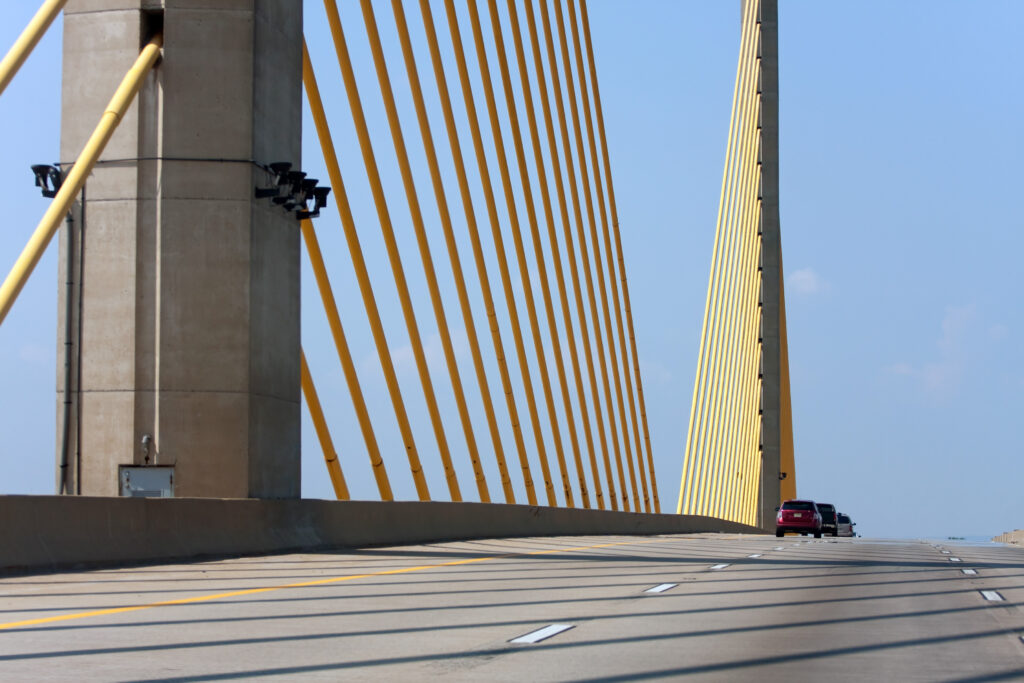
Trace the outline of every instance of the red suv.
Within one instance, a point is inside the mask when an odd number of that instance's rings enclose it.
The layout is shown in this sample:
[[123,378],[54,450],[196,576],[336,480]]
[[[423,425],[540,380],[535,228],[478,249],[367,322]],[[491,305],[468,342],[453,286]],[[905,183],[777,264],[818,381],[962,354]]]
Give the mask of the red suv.
[[815,538],[822,538],[822,517],[813,501],[805,500],[787,500],[778,508],[776,536],[781,537],[787,532],[793,532],[805,535],[812,532]]

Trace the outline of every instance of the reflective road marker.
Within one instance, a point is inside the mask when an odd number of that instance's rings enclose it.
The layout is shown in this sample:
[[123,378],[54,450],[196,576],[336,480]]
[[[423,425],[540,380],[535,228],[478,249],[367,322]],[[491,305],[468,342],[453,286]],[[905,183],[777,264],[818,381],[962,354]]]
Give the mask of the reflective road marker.
[[961,570],[963,574],[972,576],[977,575],[977,570],[973,569],[966,568]]
[[997,591],[991,590],[983,590],[979,592],[986,600],[991,601],[1005,601],[1004,597]]
[[720,563],[722,564],[717,564],[710,567],[711,570],[721,570],[726,568],[731,565],[727,563]]
[[663,583],[651,588],[643,592],[648,593],[660,593],[668,590],[677,586],[677,583]]
[[543,628],[511,640],[510,643],[532,644],[537,643],[575,627],[571,624],[552,624]]

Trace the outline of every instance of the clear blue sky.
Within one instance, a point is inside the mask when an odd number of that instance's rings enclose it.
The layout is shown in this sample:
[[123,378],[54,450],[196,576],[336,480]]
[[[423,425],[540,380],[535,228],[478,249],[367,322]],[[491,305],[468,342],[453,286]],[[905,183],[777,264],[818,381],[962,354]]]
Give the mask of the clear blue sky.
[[[863,534],[893,536],[990,535],[1024,525],[1024,451],[1019,430],[1024,378],[1016,341],[1024,334],[1018,260],[1024,251],[1024,215],[1019,206],[1024,92],[1019,88],[1024,4],[1016,2],[863,2],[856,5],[782,1],[780,11],[781,203],[799,495],[832,502],[855,518]],[[590,10],[662,506],[674,509],[696,360],[739,37],[737,2],[591,2]],[[0,331],[0,493],[52,493],[54,476],[57,265],[54,243]],[[33,186],[29,164],[57,161],[60,118],[60,25],[56,25],[0,100],[0,199],[6,207],[0,238],[0,275],[5,275],[47,206]],[[333,206],[318,224],[348,331],[398,497],[414,497],[357,291]],[[375,498],[376,491],[311,279],[304,279],[304,341],[355,497]],[[351,196],[368,195],[319,1],[306,0],[307,34],[329,111],[337,114],[336,135]],[[389,195],[437,386],[447,382],[402,196],[398,190]],[[411,411],[425,412],[388,271],[380,266],[374,280]],[[368,115],[383,119],[358,8],[347,0],[341,6]],[[330,497],[330,486],[310,423],[303,418],[303,496]],[[6,50],[33,12],[35,2],[1,0],[0,50]],[[359,198],[353,206],[370,263],[384,263],[383,249],[370,203]],[[392,70],[408,139],[418,139],[400,66],[392,50]],[[416,420],[416,437],[429,469],[439,470],[427,422]],[[389,139],[374,138],[386,182],[395,183],[396,171]],[[307,118],[304,167],[326,179]],[[452,400],[441,396],[457,461],[464,459]],[[394,49],[389,4],[376,7],[387,49]],[[441,270],[450,319],[459,320],[446,265]],[[436,262],[445,264],[437,221],[430,219]],[[430,196],[422,160],[414,157],[421,196]],[[474,383],[464,341],[459,349],[465,383]],[[464,494],[474,494],[467,466],[459,468]],[[435,498],[445,499],[443,481],[435,475],[430,481]],[[485,423],[475,409],[478,439],[486,445]],[[409,5],[413,33],[421,33],[417,12]],[[500,490],[490,468],[492,496]],[[469,244],[459,243],[468,267]]]

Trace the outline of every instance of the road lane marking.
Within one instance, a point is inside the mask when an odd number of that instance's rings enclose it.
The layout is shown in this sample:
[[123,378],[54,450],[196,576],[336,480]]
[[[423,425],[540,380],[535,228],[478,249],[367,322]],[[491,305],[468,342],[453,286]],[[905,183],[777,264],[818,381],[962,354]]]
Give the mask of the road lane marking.
[[961,558],[955,557],[950,557],[949,560],[951,562],[962,562]]
[[986,600],[991,601],[1005,601],[1005,599],[998,591],[990,590],[983,590],[979,592]]
[[710,567],[711,570],[721,570],[726,568],[731,565],[728,563],[719,563],[721,564],[717,564]]
[[647,540],[621,542],[520,552],[512,552],[483,557],[469,558],[434,564],[408,567],[358,574],[347,575],[307,581],[176,599],[172,600],[113,608],[108,608],[4,623],[0,623],[0,630],[71,620],[125,613],[154,608],[192,604],[290,589],[326,585],[353,580],[408,573],[510,558],[573,552],[621,546],[672,542],[680,540],[676,538],[660,538]]
[[752,554],[747,556],[748,558],[757,559],[755,558],[760,558],[764,555],[760,554]]
[[645,593],[660,593],[668,590],[677,586],[677,583],[664,583],[653,587],[646,590]]
[[977,575],[977,571],[978,570],[967,568],[961,570],[963,574],[972,576]]
[[543,628],[511,640],[510,643],[533,644],[540,642],[575,627],[571,624],[552,624]]

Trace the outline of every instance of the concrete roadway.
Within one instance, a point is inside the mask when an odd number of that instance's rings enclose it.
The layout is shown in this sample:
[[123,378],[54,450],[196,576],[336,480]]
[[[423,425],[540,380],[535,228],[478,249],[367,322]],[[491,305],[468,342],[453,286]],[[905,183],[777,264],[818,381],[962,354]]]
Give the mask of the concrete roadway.
[[[302,554],[0,578],[0,680],[102,680],[203,681],[253,678],[319,680],[613,680],[669,679],[691,674],[700,680],[955,681],[1024,680],[1024,549],[1009,546],[850,539],[747,537],[708,534],[652,537],[574,537],[476,541],[319,554]],[[572,625],[539,643],[509,642],[553,624]],[[988,601],[980,591],[995,590],[1002,601]],[[657,593],[644,592],[661,584],[674,584]]]

